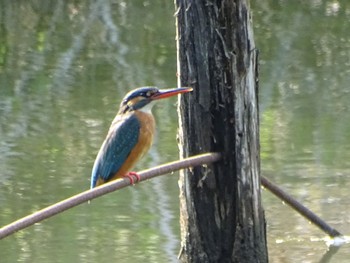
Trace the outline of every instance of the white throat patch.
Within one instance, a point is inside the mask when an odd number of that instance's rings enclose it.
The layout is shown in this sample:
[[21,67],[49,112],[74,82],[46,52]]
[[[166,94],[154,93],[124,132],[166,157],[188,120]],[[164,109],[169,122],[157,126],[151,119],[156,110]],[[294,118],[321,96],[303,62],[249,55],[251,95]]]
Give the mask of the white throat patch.
[[140,109],[139,110],[146,113],[150,113],[151,114],[152,107],[154,106],[155,102],[156,101],[152,101]]

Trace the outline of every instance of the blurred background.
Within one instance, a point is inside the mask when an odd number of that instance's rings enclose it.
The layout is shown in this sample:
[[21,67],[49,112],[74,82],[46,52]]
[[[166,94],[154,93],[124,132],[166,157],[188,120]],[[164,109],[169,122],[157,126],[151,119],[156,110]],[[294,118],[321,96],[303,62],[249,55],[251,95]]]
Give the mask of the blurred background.
[[[120,0],[72,1],[34,0],[16,1],[0,1],[0,226],[4,225],[39,209],[87,189],[94,159],[124,94],[134,87],[153,85],[163,88],[176,87],[175,11],[173,1],[124,1]],[[348,197],[350,183],[350,34],[350,3],[346,0],[337,1],[315,0],[310,1],[254,0],[251,4],[256,45],[260,51],[261,158],[263,174],[278,184],[344,234],[350,234],[350,201]],[[0,262],[176,262],[180,244],[178,216],[178,175],[174,173],[119,191],[93,201],[90,205],[85,204],[38,224],[0,241]],[[268,192],[263,189],[263,202],[266,213],[268,243],[270,262],[348,262],[350,245],[343,246],[333,255],[327,248],[324,234]],[[178,158],[176,98],[157,103],[153,111],[158,123],[158,133],[152,151],[141,161],[135,171]]]

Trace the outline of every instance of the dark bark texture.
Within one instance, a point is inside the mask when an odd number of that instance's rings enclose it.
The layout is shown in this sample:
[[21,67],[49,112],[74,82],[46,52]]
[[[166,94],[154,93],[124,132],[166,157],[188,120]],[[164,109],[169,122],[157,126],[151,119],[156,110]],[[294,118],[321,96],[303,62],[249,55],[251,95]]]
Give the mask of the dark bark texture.
[[245,0],[211,0],[206,1],[184,0],[175,0],[177,24],[178,72],[181,86],[192,86],[195,90],[188,96],[183,96],[179,108],[181,117],[179,134],[180,154],[184,157],[206,152],[222,152],[222,160],[214,165],[197,167],[180,175],[180,215],[182,246],[180,257],[182,262],[268,262],[264,213],[261,205],[258,106],[257,53],[254,42],[249,7]]

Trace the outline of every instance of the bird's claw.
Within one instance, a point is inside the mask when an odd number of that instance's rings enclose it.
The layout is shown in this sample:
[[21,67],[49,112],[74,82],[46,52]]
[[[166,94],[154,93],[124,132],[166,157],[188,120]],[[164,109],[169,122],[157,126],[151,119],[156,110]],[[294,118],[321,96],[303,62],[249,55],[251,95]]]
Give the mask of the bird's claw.
[[[140,175],[135,172],[128,172],[124,177],[128,178],[130,180],[130,184],[135,185],[135,183],[139,182],[141,180]],[[136,181],[135,179],[136,177]]]

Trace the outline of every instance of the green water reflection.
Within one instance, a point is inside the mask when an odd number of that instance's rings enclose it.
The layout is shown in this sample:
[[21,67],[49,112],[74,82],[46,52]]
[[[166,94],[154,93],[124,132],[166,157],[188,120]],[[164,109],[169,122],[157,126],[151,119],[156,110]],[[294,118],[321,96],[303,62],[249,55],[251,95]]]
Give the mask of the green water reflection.
[[[256,42],[261,51],[261,128],[262,168],[265,175],[277,182],[322,217],[345,234],[349,233],[349,203],[348,198],[349,180],[350,110],[349,105],[350,39],[348,33],[348,26],[350,6],[347,1],[311,1],[302,4],[291,1],[265,1],[261,3],[253,1]],[[264,191],[263,195],[268,223],[268,242],[271,262],[320,262],[325,249],[322,243],[323,235],[314,227],[270,195]],[[348,262],[348,247],[342,249],[332,257],[331,262]]]
[[[168,87],[176,85],[176,58],[173,2],[153,1],[64,1],[31,0],[18,3],[3,0],[0,4],[0,200],[1,207],[0,226],[88,188],[92,164],[122,97],[131,88],[146,85]],[[252,1],[256,43],[261,53],[261,72],[260,76],[262,169],[265,175],[280,184],[322,217],[345,234],[349,233],[350,207],[348,199],[349,179],[349,127],[350,39],[348,32],[350,5],[344,1],[312,1],[305,3],[286,1]],[[178,204],[177,174],[120,191],[73,209],[0,241],[0,257],[2,262],[175,262],[179,247]],[[268,193],[263,191],[268,228],[270,262],[319,262],[327,249],[321,232]],[[178,157],[176,137],[177,122],[175,100],[158,103],[154,110],[159,129],[155,144],[148,156],[137,166],[140,170]],[[343,247],[332,257],[331,262],[347,262],[349,247]]]

